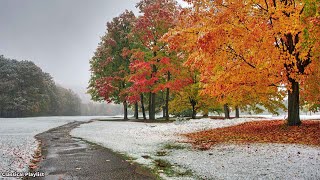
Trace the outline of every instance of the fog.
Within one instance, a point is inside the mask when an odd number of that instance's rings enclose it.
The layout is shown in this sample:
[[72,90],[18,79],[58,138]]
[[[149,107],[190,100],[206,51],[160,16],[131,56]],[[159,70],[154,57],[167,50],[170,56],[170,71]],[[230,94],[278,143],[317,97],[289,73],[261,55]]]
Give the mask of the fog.
[[106,22],[110,20],[121,13],[126,9],[137,11],[135,8],[136,1],[124,0],[119,1],[99,0],[4,0],[0,0],[0,53],[6,57],[21,60],[29,60],[34,62],[44,70],[53,76],[55,81],[65,87],[70,88],[79,94],[84,101],[88,101],[89,97],[85,92],[90,75],[89,68],[89,61],[100,40],[100,36],[104,35]]

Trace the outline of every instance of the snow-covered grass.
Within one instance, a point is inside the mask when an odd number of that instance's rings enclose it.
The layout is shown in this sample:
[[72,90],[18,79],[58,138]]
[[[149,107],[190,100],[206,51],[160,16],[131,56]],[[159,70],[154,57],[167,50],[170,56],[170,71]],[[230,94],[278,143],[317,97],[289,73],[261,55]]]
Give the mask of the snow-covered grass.
[[229,145],[218,145],[207,151],[201,151],[186,149],[182,149],[171,152],[169,156],[165,156],[164,158],[169,161],[189,168],[196,172],[202,179],[263,179],[285,179],[289,180],[296,179],[313,179],[315,180],[320,178],[320,149],[312,147],[298,145],[270,144]]
[[0,172],[16,171],[20,172],[28,170],[28,165],[33,154],[38,145],[37,140],[33,137],[37,134],[48,130],[55,127],[74,121],[87,121],[91,119],[98,118],[110,118],[108,117],[79,117],[73,117],[45,117],[23,118],[0,118]]
[[[260,118],[238,118],[240,119],[224,120],[200,119],[173,123],[150,123],[128,122],[115,122],[99,121],[88,124],[84,124],[72,131],[71,135],[79,137],[133,157],[135,161],[153,168],[153,163],[155,159],[163,159],[169,161],[172,165],[189,169],[193,171],[194,176],[208,179],[291,179],[304,178],[309,179],[320,178],[320,149],[315,147],[288,145],[270,144],[232,145],[222,145],[216,146],[208,151],[203,151],[195,150],[185,145],[174,147],[177,143],[185,139],[179,134],[193,132],[216,128],[231,126],[250,121],[265,120]],[[164,151],[160,157],[158,154]],[[281,119],[280,116],[274,119]],[[172,144],[173,148],[169,148]]]
[[145,164],[151,164],[151,159],[145,159],[140,156],[147,155],[153,155],[164,145],[168,143],[172,143],[178,140],[183,140],[184,138],[176,134],[179,133],[186,133],[205,130],[207,129],[230,126],[254,120],[251,118],[238,118],[240,119],[228,120],[219,120],[201,119],[171,123],[150,123],[128,122],[105,122],[99,121],[88,124],[84,124],[77,128],[71,131],[71,135],[91,141],[112,149],[119,152],[124,152],[137,159],[138,162]]

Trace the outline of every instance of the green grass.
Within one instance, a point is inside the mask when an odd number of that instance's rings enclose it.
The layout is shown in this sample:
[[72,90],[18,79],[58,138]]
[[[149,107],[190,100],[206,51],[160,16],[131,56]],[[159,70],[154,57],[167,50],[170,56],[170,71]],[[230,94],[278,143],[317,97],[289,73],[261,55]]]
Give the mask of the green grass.
[[182,177],[191,176],[193,175],[191,170],[186,170],[177,166],[172,165],[169,161],[161,159],[156,159],[154,160],[154,164],[155,166],[154,171],[159,173],[160,171],[166,175],[166,176],[171,177]]
[[156,156],[164,156],[168,155],[168,152],[164,150],[160,150],[156,152]]
[[164,146],[165,149],[170,149],[170,150],[174,149],[177,150],[181,149],[185,149],[186,147],[182,145],[170,143],[166,144]]

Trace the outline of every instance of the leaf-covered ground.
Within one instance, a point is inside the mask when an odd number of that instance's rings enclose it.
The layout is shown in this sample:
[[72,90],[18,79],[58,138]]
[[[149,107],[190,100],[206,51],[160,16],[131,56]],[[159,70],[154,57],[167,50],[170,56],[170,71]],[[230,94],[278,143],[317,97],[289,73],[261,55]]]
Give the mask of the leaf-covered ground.
[[284,121],[278,120],[274,121],[247,122],[239,125],[228,127],[209,130],[198,132],[193,133],[185,134],[193,145],[197,148],[205,150],[216,144],[223,143],[283,143],[296,144],[311,145],[320,146],[320,120],[313,121],[309,120],[303,121],[302,125],[298,127],[286,126]]

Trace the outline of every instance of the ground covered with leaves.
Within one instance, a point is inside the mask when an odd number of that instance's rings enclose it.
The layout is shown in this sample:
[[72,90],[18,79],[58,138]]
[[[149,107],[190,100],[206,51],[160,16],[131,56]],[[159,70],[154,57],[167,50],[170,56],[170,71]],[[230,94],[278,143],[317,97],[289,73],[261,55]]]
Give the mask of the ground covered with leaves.
[[286,126],[285,121],[279,120],[270,121],[248,122],[239,125],[228,127],[220,128],[198,132],[186,134],[185,135],[195,147],[204,150],[208,149],[212,146],[216,144],[225,143],[275,143],[296,144],[311,145],[316,146],[320,146],[320,121],[318,120],[310,121],[312,120],[304,120],[301,126]]

